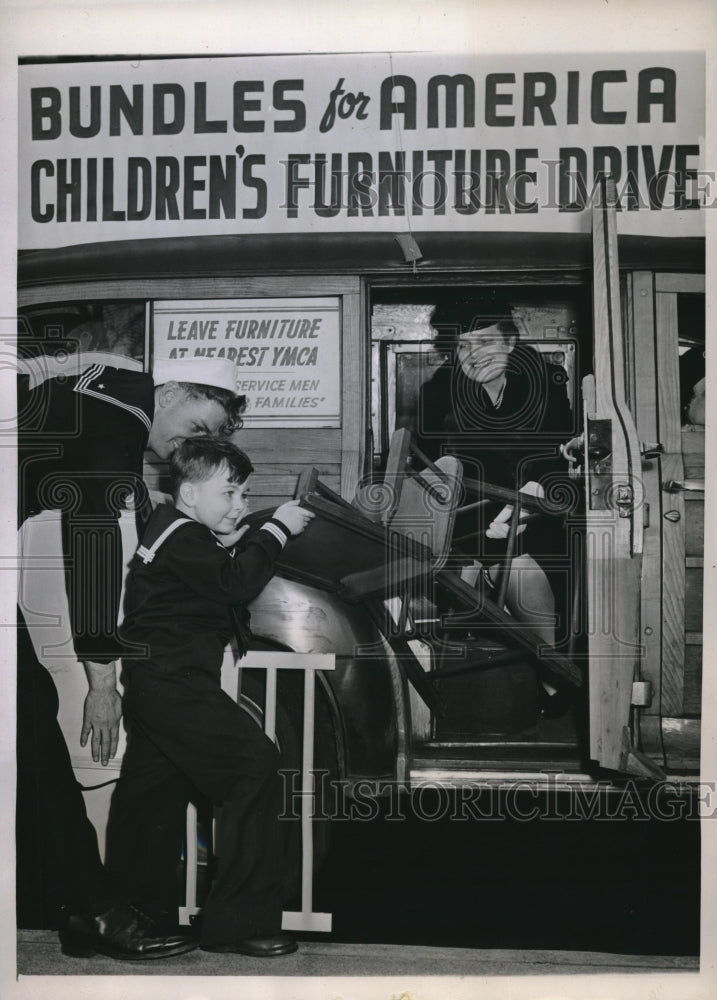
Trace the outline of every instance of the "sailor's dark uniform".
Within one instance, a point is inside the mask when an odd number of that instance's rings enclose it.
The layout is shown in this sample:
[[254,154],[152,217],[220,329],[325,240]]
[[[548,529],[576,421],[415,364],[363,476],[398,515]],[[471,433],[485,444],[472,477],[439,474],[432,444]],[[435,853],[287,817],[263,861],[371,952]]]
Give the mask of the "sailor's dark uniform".
[[236,552],[227,551],[208,528],[165,505],[155,509],[128,575],[122,637],[133,652],[125,657],[125,717],[130,731],[120,779],[113,796],[108,831],[108,869],[135,902],[177,915],[177,873],[187,804],[198,792],[222,807],[217,827],[219,861],[216,879],[203,911],[203,944],[228,944],[280,931],[285,869],[280,813],[282,801],[278,751],[254,720],[220,688],[223,651],[233,633],[242,653],[248,636],[245,604],[256,596],[273,575],[275,561],[289,534],[280,522],[271,520],[240,542]]
[[[77,657],[103,663],[114,661],[121,653],[117,625],[122,576],[121,542],[117,517],[130,493],[143,496],[142,465],[155,405],[152,377],[141,371],[136,363],[117,359],[118,367],[90,363],[71,377],[56,377],[52,371],[20,375],[18,389],[18,485],[20,522],[44,509],[62,510],[63,545],[72,633]],[[96,834],[87,818],[82,794],[74,776],[67,748],[57,721],[58,696],[51,675],[39,663],[21,613],[18,620],[18,715],[17,890],[18,926],[57,926],[59,907],[98,912],[115,898],[99,859]]]

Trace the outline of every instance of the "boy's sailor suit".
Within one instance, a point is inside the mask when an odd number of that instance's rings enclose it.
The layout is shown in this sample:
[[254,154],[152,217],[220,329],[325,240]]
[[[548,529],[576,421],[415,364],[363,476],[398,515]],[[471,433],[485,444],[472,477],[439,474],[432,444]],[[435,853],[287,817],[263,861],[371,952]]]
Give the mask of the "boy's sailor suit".
[[202,944],[221,945],[280,931],[285,873],[285,855],[281,822],[282,794],[278,751],[256,723],[220,686],[221,667],[226,645],[235,634],[240,654],[246,649],[249,617],[245,605],[260,592],[274,573],[275,560],[288,538],[288,530],[273,518],[240,540],[235,550],[226,550],[209,528],[165,505],[155,509],[132,564],[127,582],[122,638],[130,651],[123,659],[126,683],[124,706],[129,736],[121,777],[113,796],[108,831],[107,867],[133,900],[145,906],[158,903],[160,912],[177,916],[177,865],[180,859],[187,803],[199,793],[222,807],[217,825],[218,865],[216,879],[202,914]]

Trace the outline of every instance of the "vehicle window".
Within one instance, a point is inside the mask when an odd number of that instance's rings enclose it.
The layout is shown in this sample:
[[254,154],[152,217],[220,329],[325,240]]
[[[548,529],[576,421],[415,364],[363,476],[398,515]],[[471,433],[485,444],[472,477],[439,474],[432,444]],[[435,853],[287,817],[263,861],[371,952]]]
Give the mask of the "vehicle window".
[[704,295],[688,294],[680,294],[677,300],[679,350],[680,410],[682,426],[696,430],[704,430],[705,414],[705,301]]
[[[385,460],[391,435],[397,427],[411,427],[416,414],[421,388],[450,357],[432,325],[432,319],[447,308],[456,297],[471,290],[466,288],[436,286],[431,288],[374,289],[372,307],[372,395],[371,408],[374,469],[381,469]],[[584,291],[578,288],[530,289],[511,287],[500,291],[500,296],[510,303],[521,341],[543,355],[545,360],[565,370],[568,399],[575,418],[579,422],[581,380],[591,369],[591,336],[590,303]],[[485,296],[488,303],[494,289],[486,288],[482,292],[475,288],[476,297]]]
[[19,314],[18,350],[20,357],[28,358],[44,356],[60,359],[75,354],[90,355],[115,355],[131,359],[140,363],[144,363],[146,322],[144,301],[118,301],[53,303],[25,308]]

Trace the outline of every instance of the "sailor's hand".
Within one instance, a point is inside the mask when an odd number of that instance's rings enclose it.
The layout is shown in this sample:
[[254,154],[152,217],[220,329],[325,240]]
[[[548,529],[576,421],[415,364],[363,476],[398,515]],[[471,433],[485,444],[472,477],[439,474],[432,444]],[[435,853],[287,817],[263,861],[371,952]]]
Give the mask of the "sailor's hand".
[[286,503],[277,508],[272,516],[283,525],[284,525],[291,535],[297,535],[301,533],[309,522],[316,516],[310,511],[300,506],[300,501],[294,500]]
[[91,736],[91,750],[93,762],[101,761],[103,767],[116,755],[119,736],[119,725],[122,713],[121,697],[116,688],[116,663],[102,664],[86,660],[83,663],[89,683],[89,690],[85,698],[80,743],[83,748]]

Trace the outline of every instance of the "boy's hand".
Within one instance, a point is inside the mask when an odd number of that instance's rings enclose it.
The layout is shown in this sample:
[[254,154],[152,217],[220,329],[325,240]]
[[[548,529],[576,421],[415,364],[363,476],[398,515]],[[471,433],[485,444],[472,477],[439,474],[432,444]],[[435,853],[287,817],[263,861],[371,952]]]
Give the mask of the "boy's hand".
[[294,500],[282,505],[274,511],[273,517],[284,525],[291,535],[297,535],[301,533],[309,522],[316,516],[311,512],[304,508],[300,507],[300,501]]
[[242,525],[241,524],[235,528],[235,530],[226,534],[216,532],[214,533],[223,546],[227,548],[232,548],[249,529],[250,525],[246,524]]

